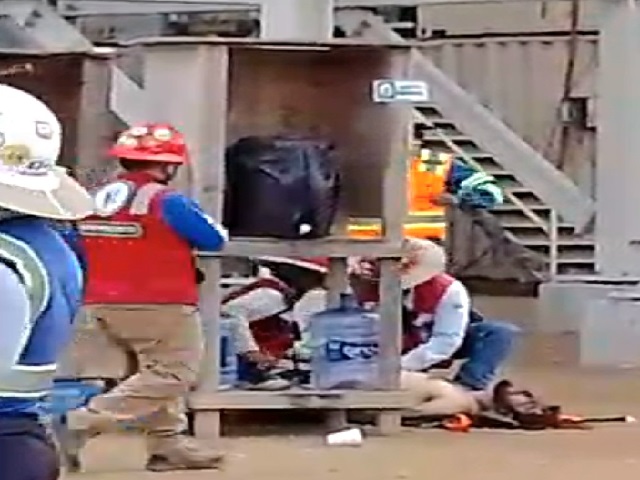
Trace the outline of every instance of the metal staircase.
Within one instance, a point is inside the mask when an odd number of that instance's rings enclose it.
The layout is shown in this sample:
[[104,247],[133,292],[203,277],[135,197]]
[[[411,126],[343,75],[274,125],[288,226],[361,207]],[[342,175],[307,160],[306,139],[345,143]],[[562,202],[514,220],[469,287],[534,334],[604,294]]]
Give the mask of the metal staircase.
[[531,188],[524,186],[515,175],[498,164],[492,155],[480,148],[470,136],[460,131],[454,123],[443,116],[435,104],[416,106],[414,117],[415,130],[420,132],[420,139],[424,147],[439,150],[449,151],[475,166],[494,176],[506,193],[504,204],[492,210],[492,214],[500,221],[502,225],[523,246],[538,254],[546,260],[551,275],[586,275],[594,273],[595,269],[594,251],[595,247],[593,240],[577,233],[573,226],[559,221],[553,209],[544,203]]

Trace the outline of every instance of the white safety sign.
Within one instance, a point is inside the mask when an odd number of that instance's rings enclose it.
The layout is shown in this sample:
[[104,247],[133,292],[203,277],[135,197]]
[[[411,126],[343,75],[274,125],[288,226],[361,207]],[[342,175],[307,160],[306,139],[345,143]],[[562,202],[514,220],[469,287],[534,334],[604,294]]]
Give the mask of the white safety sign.
[[429,102],[431,97],[428,84],[422,81],[406,80],[398,80],[383,79],[373,81],[372,86],[372,97],[374,102],[379,103],[394,103],[401,102],[418,103]]

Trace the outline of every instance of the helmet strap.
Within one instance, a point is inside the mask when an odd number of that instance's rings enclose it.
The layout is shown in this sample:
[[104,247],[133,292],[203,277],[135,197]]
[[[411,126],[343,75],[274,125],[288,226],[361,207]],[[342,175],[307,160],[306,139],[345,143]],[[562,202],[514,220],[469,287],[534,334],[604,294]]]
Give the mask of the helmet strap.
[[171,164],[169,165],[165,165],[163,169],[164,171],[166,180],[165,181],[167,184],[171,182],[177,175],[179,167],[179,165]]

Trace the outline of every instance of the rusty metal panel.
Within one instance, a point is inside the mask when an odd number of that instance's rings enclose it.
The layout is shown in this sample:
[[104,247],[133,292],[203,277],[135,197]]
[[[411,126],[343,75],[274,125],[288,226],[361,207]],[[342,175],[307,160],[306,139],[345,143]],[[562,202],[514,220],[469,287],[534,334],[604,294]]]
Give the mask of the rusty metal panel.
[[[563,83],[569,55],[569,35],[557,36],[504,36],[452,38],[424,41],[423,51],[448,75],[462,87],[476,96],[480,102],[492,110],[526,141],[544,153],[552,143],[558,124],[559,109],[563,91]],[[595,72],[597,65],[597,39],[595,35],[580,35],[578,46],[572,95],[591,97],[595,96]]]
[[17,87],[35,95],[49,105],[59,118],[64,128],[64,138],[61,159],[61,163],[69,167],[74,166],[77,154],[78,132],[78,118],[83,86],[83,66],[86,56],[81,54],[51,54],[47,55],[27,54],[19,54],[0,52],[0,82]]

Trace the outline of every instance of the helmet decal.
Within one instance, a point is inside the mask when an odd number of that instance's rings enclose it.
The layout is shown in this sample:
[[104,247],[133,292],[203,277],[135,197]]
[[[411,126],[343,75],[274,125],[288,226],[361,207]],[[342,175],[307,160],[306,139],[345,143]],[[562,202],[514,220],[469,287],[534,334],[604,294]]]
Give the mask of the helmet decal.
[[31,160],[32,156],[31,150],[29,146],[24,144],[9,144],[3,146],[0,150],[0,162],[6,167],[21,167],[27,164]]
[[125,131],[125,133],[133,137],[141,137],[145,136],[149,134],[149,130],[148,127],[144,126],[138,126],[130,128],[126,133]]
[[126,182],[114,182],[98,190],[94,197],[95,207],[97,215],[102,216],[110,216],[126,205],[133,191],[133,190],[130,184]]
[[53,138],[53,129],[51,125],[47,122],[41,121],[35,121],[36,135],[42,139],[49,140]]
[[119,145],[130,147],[136,147],[138,144],[138,140],[132,136],[131,136],[128,132],[123,134],[118,138],[117,143]]
[[160,127],[155,129],[152,134],[153,136],[156,140],[164,142],[169,141],[173,138],[173,133],[167,128]]

